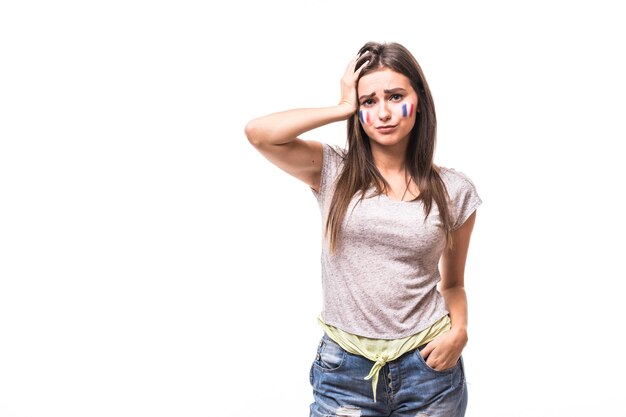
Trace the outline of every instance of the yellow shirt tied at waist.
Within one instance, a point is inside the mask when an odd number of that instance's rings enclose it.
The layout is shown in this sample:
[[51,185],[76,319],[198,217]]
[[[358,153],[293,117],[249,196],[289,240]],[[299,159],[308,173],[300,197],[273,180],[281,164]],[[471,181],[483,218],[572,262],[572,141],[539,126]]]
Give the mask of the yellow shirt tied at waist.
[[376,393],[379,371],[387,362],[391,362],[406,353],[417,348],[422,345],[431,341],[441,334],[451,329],[450,319],[449,315],[445,315],[430,327],[415,334],[401,339],[388,340],[384,339],[373,339],[352,334],[326,324],[321,317],[318,317],[318,322],[328,336],[346,351],[352,354],[360,355],[374,362],[375,362],[370,372],[364,379],[367,380],[372,379],[372,386],[374,397],[376,403]]

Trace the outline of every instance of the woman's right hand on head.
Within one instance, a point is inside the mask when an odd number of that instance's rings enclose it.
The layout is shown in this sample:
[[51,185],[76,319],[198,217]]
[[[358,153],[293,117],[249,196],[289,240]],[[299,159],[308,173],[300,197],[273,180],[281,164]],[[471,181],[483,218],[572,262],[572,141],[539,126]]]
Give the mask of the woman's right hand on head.
[[349,106],[353,113],[357,111],[358,105],[357,90],[356,86],[359,75],[363,68],[367,65],[369,61],[365,61],[357,70],[356,64],[363,55],[359,55],[350,61],[341,80],[341,99],[339,105]]

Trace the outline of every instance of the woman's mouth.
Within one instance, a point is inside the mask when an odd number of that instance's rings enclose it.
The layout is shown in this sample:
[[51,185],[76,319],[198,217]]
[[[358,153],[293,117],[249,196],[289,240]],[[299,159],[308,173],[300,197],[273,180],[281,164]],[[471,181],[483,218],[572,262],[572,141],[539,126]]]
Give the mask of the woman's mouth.
[[379,133],[384,134],[388,134],[393,132],[397,126],[398,125],[384,125],[382,126],[376,127],[376,129]]

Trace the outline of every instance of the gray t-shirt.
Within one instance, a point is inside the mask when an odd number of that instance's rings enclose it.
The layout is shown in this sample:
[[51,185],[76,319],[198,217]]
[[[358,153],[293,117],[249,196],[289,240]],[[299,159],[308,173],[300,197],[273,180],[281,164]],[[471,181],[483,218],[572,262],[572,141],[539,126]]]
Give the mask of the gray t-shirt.
[[[356,335],[379,339],[397,339],[409,336],[427,328],[448,313],[443,298],[437,290],[437,283],[441,280],[438,265],[445,243],[437,205],[433,204],[426,223],[422,201],[394,201],[383,195],[374,196],[374,187],[359,204],[354,196],[345,216],[335,253],[330,253],[327,239],[323,239],[321,260],[323,301],[322,319],[327,324]],[[482,202],[471,180],[462,173],[451,168],[441,167],[441,174],[450,196],[453,229],[459,228]],[[314,192],[320,207],[324,226],[336,179],[341,172],[345,151],[338,146],[324,144],[320,192]]]

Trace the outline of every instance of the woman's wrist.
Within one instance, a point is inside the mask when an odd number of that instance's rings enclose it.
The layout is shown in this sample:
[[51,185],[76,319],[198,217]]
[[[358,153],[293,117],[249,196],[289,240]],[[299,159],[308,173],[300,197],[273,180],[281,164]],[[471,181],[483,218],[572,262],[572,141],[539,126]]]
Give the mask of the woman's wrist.
[[456,326],[452,326],[451,330],[450,331],[451,333],[454,337],[457,342],[462,344],[465,345],[468,341],[468,336],[467,327],[462,325],[458,325]]
[[349,118],[350,116],[356,112],[356,109],[353,104],[343,101],[337,105],[338,111],[341,115],[344,120]]

